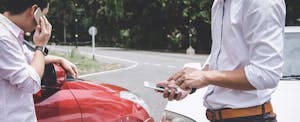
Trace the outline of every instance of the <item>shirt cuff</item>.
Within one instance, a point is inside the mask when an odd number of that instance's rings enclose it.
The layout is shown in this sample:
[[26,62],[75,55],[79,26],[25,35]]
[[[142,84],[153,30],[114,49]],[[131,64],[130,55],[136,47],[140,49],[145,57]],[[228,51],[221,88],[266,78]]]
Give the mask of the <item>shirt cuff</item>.
[[[266,72],[263,70],[259,68],[252,65],[249,65],[244,68],[244,69],[246,76],[247,79],[252,86],[259,90],[263,90],[276,87],[278,82],[276,84],[273,80],[275,79],[269,78],[273,76],[270,73]],[[274,75],[273,77],[275,77]],[[270,75],[272,76],[269,76]]]

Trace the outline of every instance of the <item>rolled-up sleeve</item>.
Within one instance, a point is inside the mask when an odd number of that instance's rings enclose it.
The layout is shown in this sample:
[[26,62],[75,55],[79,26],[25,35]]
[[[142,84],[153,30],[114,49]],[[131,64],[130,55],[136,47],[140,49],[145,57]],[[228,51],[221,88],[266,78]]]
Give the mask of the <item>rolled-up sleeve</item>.
[[9,41],[6,39],[0,38],[0,55],[1,53],[2,57],[0,60],[0,65],[1,69],[0,70],[1,74],[1,78],[13,85],[14,85],[24,92],[27,93],[32,93],[32,94],[36,93],[40,90],[41,80],[41,79],[35,70],[30,65],[27,61],[27,59],[22,51],[24,50],[19,46],[18,42],[13,42]]
[[279,0],[275,0],[271,2],[252,1],[249,4],[247,14],[243,16],[245,17],[244,27],[243,31],[245,35],[245,39],[249,49],[249,54],[250,64],[245,67],[246,76],[249,81],[255,88],[260,90],[272,88],[276,87],[279,81],[282,74],[283,58],[282,54],[283,48],[284,37],[285,17],[285,3]]

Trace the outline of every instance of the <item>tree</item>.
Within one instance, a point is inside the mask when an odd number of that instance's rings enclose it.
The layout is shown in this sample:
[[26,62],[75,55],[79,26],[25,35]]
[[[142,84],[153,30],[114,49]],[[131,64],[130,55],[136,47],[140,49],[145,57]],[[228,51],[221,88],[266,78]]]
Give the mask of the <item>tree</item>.
[[299,12],[300,8],[300,1],[298,0],[284,0],[286,1],[287,9],[286,25],[300,25],[300,10]]
[[[165,49],[177,51],[184,50],[191,44],[199,53],[209,53],[211,43],[210,22],[210,10],[213,0],[182,0],[178,1],[172,0],[87,0],[52,0],[49,14],[49,18],[53,25],[54,30],[53,34],[57,40],[63,40],[64,26],[67,30],[67,33],[65,37],[69,40],[72,40],[68,42],[73,44],[75,39],[73,35],[78,31],[79,35],[78,40],[84,42],[92,40],[87,31],[90,26],[96,26],[98,29],[96,44],[99,46],[113,46],[129,48],[144,49]],[[299,25],[299,21],[296,20],[300,17],[299,6],[299,2],[296,0],[286,0],[287,8],[287,25]],[[77,23],[73,20],[76,18],[78,19]],[[189,33],[193,33],[191,37],[189,37]],[[74,6],[76,2],[78,6]]]

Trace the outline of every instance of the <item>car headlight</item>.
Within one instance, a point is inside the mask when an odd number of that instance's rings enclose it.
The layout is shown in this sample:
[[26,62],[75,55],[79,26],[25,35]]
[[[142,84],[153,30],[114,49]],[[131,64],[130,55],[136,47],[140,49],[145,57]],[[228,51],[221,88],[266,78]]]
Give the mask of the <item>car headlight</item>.
[[120,93],[120,97],[123,99],[125,99],[133,102],[143,107],[148,113],[150,112],[149,109],[148,105],[145,103],[145,101],[136,95],[128,91],[121,91]]
[[163,118],[162,121],[165,122],[196,122],[196,121],[190,118],[183,115],[168,111],[164,111],[163,117],[161,118]]

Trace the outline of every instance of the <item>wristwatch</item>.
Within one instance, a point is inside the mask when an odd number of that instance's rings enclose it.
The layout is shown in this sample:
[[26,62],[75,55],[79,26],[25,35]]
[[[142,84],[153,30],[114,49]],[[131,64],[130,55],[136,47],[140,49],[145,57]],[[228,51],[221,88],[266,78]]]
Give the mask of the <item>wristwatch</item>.
[[191,92],[188,94],[192,94],[196,92],[197,88],[192,88]]
[[44,46],[36,46],[35,48],[35,52],[37,50],[41,51],[46,57],[48,54],[48,49]]

